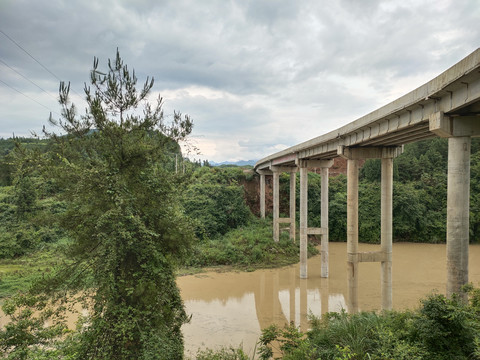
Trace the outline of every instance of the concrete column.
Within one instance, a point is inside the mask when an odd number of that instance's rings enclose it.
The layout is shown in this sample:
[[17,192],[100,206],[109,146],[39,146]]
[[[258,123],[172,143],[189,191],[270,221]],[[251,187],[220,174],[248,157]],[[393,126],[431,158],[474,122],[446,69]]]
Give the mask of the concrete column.
[[281,174],[277,171],[274,171],[273,174],[273,238],[275,242],[279,242],[279,174]]
[[265,174],[260,174],[260,214],[262,219],[266,218],[265,217]]
[[326,167],[322,167],[321,170],[321,227],[328,230],[322,235],[321,242],[321,277],[326,278],[328,277],[329,269],[329,253],[328,246],[329,248],[328,227],[328,216],[329,202],[328,193],[329,179],[328,174],[330,169]]
[[307,279],[307,228],[308,204],[308,169],[305,167],[301,167],[300,170],[300,279]]
[[348,290],[348,303],[349,312],[354,313],[358,312],[358,229],[358,175],[359,171],[358,160],[349,160],[347,162],[347,268]]
[[295,243],[296,229],[296,220],[295,222],[296,214],[296,173],[291,171],[290,176],[290,222],[290,239],[292,239]]
[[382,310],[392,310],[392,225],[393,190],[393,158],[382,158],[381,161],[381,250],[386,256],[386,261],[381,261],[381,281],[382,303]]
[[470,186],[470,151],[471,141],[470,137],[450,137],[448,141],[448,179],[447,202],[447,296],[451,296],[454,293],[460,294],[466,301],[466,294],[461,294],[461,287],[468,282],[468,257],[469,235],[469,208]]

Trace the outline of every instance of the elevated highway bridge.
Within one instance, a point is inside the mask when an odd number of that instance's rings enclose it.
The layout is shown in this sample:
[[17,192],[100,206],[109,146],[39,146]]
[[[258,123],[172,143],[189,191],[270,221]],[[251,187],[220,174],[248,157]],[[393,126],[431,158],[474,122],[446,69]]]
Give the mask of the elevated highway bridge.
[[[347,259],[349,289],[348,304],[350,311],[355,312],[358,308],[358,266],[360,262],[381,262],[382,309],[392,309],[392,219],[393,159],[402,152],[404,144],[434,137],[448,137],[448,181],[447,204],[447,296],[461,292],[461,287],[468,282],[469,205],[470,181],[470,149],[471,137],[480,136],[480,48],[471,54],[427,83],[392,102],[338,129],[265,157],[256,163],[255,169],[260,175],[260,204],[261,216],[265,218],[265,176],[273,175],[273,238],[278,241],[281,224],[289,224],[290,238],[295,239],[296,229],[295,216],[296,207],[295,200],[296,172],[300,172],[300,278],[307,278],[307,239],[310,234],[321,235],[322,277],[328,277],[328,170],[336,156],[347,159]],[[378,157],[382,163],[381,190],[381,245],[379,251],[370,253],[358,252],[358,182],[359,160]],[[308,171],[321,168],[322,182],[321,205],[321,228],[308,227],[307,217]],[[288,218],[279,218],[279,175],[283,172],[290,173],[290,213]]]

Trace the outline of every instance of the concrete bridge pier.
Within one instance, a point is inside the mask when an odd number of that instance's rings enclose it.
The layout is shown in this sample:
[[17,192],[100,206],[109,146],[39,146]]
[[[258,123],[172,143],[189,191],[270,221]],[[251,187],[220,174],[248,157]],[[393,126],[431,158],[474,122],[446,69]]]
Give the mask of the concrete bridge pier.
[[269,170],[256,170],[258,171],[256,172],[260,174],[260,214],[261,218],[265,219],[266,207],[266,203],[265,199],[266,189],[265,184],[266,186],[266,180],[265,176],[268,175],[272,175],[273,173]]
[[449,298],[455,293],[460,295],[466,301],[468,296],[462,290],[462,286],[468,283],[469,211],[470,189],[470,160],[471,136],[480,136],[480,118],[476,116],[460,116],[450,117],[441,112],[436,112],[429,117],[429,129],[438,136],[448,138],[448,169],[447,192],[447,280],[446,293]]
[[[348,307],[350,312],[354,313],[358,311],[358,296],[359,262],[381,262],[381,276],[382,310],[392,310],[392,243],[393,173],[393,159],[403,151],[401,147],[370,147],[348,148],[339,145],[338,155],[347,159],[347,270],[348,292]],[[372,252],[358,252],[358,182],[359,168],[358,159],[381,158],[381,246],[380,251]]]
[[358,177],[359,171],[358,160],[348,159],[347,162],[347,273],[348,289],[347,298],[348,310],[355,314],[358,310],[358,281],[359,277],[358,270]]
[[[322,236],[321,245],[321,277],[328,277],[328,170],[333,164],[333,160],[298,160],[296,163],[300,170],[300,278],[305,279],[308,277],[307,270],[307,243],[309,234],[316,234]],[[308,228],[308,168],[320,168],[322,177],[321,204],[321,228]]]
[[468,283],[469,211],[470,185],[470,147],[471,141],[470,137],[450,137],[448,140],[448,177],[447,202],[447,296],[451,296],[454,293],[460,294],[466,301],[466,296],[461,289],[464,284]]
[[[297,167],[271,166],[271,170],[273,174],[273,237],[275,242],[279,242],[280,228],[280,224],[289,224],[290,239],[295,240],[295,234],[296,226],[295,222],[296,218],[296,198],[295,194],[296,188],[296,177]],[[280,218],[279,211],[279,200],[280,196],[279,187],[279,177],[281,172],[290,173],[290,195],[289,218]]]
[[393,157],[383,157],[381,160],[381,251],[384,255],[384,259],[381,262],[381,280],[382,302],[382,310],[392,310],[392,253],[393,231]]

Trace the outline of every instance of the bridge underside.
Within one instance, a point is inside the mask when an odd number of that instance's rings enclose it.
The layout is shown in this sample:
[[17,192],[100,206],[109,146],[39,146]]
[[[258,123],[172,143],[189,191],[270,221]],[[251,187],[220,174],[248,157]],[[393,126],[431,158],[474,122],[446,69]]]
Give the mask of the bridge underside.
[[[265,217],[265,176],[273,175],[273,214],[274,240],[278,241],[281,224],[289,223],[290,238],[295,239],[295,197],[290,197],[290,218],[279,218],[279,191],[278,180],[280,172],[290,172],[290,193],[295,194],[296,171],[300,172],[300,278],[307,278],[307,239],[309,234],[317,234],[322,236],[322,277],[328,277],[328,171],[335,157],[347,158],[347,257],[349,292],[349,311],[354,312],[358,311],[358,272],[359,262],[381,262],[382,309],[392,309],[392,223],[393,159],[402,152],[404,144],[435,137],[449,138],[447,213],[447,296],[457,293],[464,297],[461,287],[468,282],[469,199],[470,183],[470,147],[471,137],[480,136],[480,49],[477,50],[429,82],[387,105],[336,130],[271,155],[257,162],[255,169],[261,176],[260,199],[261,216]],[[370,158],[380,158],[382,163],[381,192],[381,246],[379,252],[363,253],[358,251],[358,177],[359,161]],[[322,181],[321,208],[321,228],[309,228],[307,222],[308,171],[321,168]]]

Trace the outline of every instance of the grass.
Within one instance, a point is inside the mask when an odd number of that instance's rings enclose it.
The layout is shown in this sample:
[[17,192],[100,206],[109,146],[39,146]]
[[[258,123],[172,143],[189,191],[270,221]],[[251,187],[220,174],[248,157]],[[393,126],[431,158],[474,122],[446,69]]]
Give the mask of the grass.
[[[251,271],[262,268],[271,268],[284,266],[297,263],[299,259],[299,244],[292,242],[286,232],[282,233],[278,243],[273,242],[271,221],[265,220],[257,220],[248,225],[231,231],[225,235],[212,240],[208,240],[200,242],[194,246],[192,255],[182,267],[177,270],[177,276],[197,274],[209,270],[224,272],[229,271]],[[35,278],[51,271],[65,260],[61,249],[69,241],[64,238],[56,243],[46,244],[42,249],[24,256],[13,259],[0,260],[0,299],[10,296],[16,292],[27,290]],[[313,245],[309,245],[309,255],[314,255],[319,252]]]
[[57,243],[49,245],[35,252],[15,259],[6,259],[0,261],[0,299],[10,296],[18,291],[26,291],[35,279],[52,270],[65,260],[61,250],[67,240],[63,239]]
[[[235,229],[220,237],[210,240],[206,240],[199,243],[194,247],[192,255],[186,264],[187,268],[199,268],[217,266],[226,266],[244,271],[251,271],[261,268],[270,268],[288,265],[298,262],[299,258],[299,242],[293,243],[289,238],[288,233],[282,231],[279,242],[273,242],[272,237],[272,226],[271,221],[265,220],[256,220],[248,225]],[[308,247],[309,255],[315,255],[319,251],[312,245]]]

